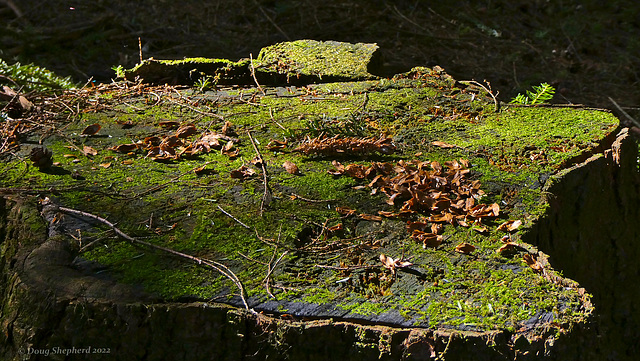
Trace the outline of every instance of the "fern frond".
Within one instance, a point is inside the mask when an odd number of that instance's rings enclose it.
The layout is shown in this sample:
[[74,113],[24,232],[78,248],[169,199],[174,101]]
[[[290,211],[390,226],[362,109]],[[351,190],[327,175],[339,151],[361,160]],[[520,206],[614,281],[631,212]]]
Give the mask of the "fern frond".
[[552,99],[555,93],[555,88],[547,83],[543,83],[538,86],[533,86],[533,91],[526,91],[526,96],[522,94],[518,94],[515,98],[512,99],[511,103],[521,104],[526,105],[530,105],[541,104],[546,102]]
[[534,92],[528,91],[527,90],[527,94],[530,100],[530,104],[541,104],[547,101],[552,99],[555,93],[555,88],[547,83],[543,83],[538,86],[533,86]]
[[526,98],[528,97],[524,95],[519,93],[514,99],[512,99],[511,103],[520,104],[525,104],[523,105],[529,104],[529,98]]

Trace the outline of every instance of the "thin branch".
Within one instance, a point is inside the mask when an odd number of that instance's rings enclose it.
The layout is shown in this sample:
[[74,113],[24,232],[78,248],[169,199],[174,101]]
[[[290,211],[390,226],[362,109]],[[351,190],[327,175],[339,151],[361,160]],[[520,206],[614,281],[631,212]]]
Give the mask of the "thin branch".
[[323,200],[318,200],[306,198],[299,195],[295,193],[291,193],[290,198],[293,200],[299,199],[306,202],[313,203],[321,203],[332,202],[336,201],[335,199]]
[[256,76],[253,61],[252,53],[250,53],[250,60],[251,70],[251,74],[258,88],[263,95],[267,95],[266,94],[259,83]]
[[496,97],[491,90],[490,84],[488,88],[483,84],[477,81],[473,80],[470,81],[460,81],[460,83],[465,84],[472,84],[480,87],[486,91],[492,98],[494,102],[495,106],[495,112],[499,111],[500,107],[499,103]]
[[251,230],[251,228],[226,211],[220,206],[219,205],[217,206],[220,211],[232,219],[245,228]]
[[242,283],[238,277],[225,265],[221,263],[197,257],[168,248],[157,245],[134,238],[128,235],[115,226],[115,225],[104,218],[90,213],[69,208],[53,205],[51,201],[47,198],[43,204],[48,204],[53,206],[58,210],[70,214],[74,214],[94,219],[108,226],[120,237],[132,243],[158,250],[183,258],[190,260],[200,265],[205,265],[215,270],[232,281],[238,288],[240,292],[240,297],[246,309],[255,312],[249,308],[246,298],[246,292]]
[[205,166],[211,163],[212,162],[206,162],[203,164],[201,164],[187,171],[180,173],[180,174],[164,183],[155,186],[141,193],[137,194],[130,198],[138,198],[140,197],[159,190],[165,187],[169,184],[174,182],[186,175],[190,173],[195,171],[197,169]]
[[277,248],[278,247],[274,248],[274,252],[272,257],[270,261],[267,265],[268,269],[267,273],[263,281],[265,285],[265,288],[269,296],[274,299],[277,298],[271,293],[270,288],[270,283],[271,275],[272,273],[283,258],[287,253],[288,255],[288,251],[284,251],[274,263],[273,261],[273,257],[274,259],[276,252]]
[[268,181],[268,175],[266,165],[264,160],[249,130],[247,133],[255,151],[256,151],[258,160],[263,171],[263,175],[264,191],[263,196],[261,201],[260,212],[260,216],[262,216],[265,207],[269,207],[268,206],[272,199],[272,196]]
[[623,115],[630,121],[640,128],[640,122],[639,122],[632,117],[626,112],[610,97],[607,97]]
[[254,2],[258,8],[270,23],[275,27],[278,32],[283,35],[286,40],[291,41],[291,39],[275,22],[266,12],[262,7],[257,1],[258,0],[254,0]]

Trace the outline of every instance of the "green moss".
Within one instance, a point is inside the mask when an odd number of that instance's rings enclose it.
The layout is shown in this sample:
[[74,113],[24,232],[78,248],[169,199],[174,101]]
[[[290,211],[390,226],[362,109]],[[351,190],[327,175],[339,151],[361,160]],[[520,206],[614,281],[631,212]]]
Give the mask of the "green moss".
[[[0,164],[4,176],[0,187],[56,188],[61,204],[100,215],[116,223],[124,231],[152,243],[225,264],[237,275],[255,302],[270,299],[264,286],[269,267],[271,291],[277,297],[273,312],[285,312],[285,301],[328,305],[361,317],[397,312],[409,322],[431,327],[491,329],[515,329],[539,312],[549,312],[564,320],[578,320],[583,302],[576,291],[558,286],[532,271],[519,255],[508,257],[497,254],[504,233],[495,228],[508,219],[521,219],[525,225],[510,236],[516,241],[549,207],[542,191],[547,176],[564,169],[575,156],[588,153],[617,126],[617,120],[608,113],[585,110],[511,107],[495,114],[493,102],[481,94],[459,84],[438,69],[415,68],[412,72],[390,79],[300,87],[252,89],[218,86],[214,92],[179,90],[184,102],[171,91],[155,90],[123,95],[113,91],[98,92],[90,97],[104,111],[87,113],[70,123],[63,112],[54,121],[65,127],[65,139],[56,135],[44,139],[44,144],[53,151],[58,171],[44,172],[28,165],[29,145],[16,154],[26,161],[15,158]],[[443,162],[463,158],[472,163],[470,178],[480,180],[486,196],[478,202],[501,204],[501,217],[485,220],[487,232],[447,225],[444,232],[445,240],[438,249],[424,249],[410,238],[405,225],[407,219],[362,220],[357,215],[397,210],[386,202],[386,194],[371,194],[370,180],[328,175],[334,159],[346,164],[421,159]],[[215,271],[123,242],[107,240],[82,256],[104,264],[121,281],[140,285],[170,300],[185,297],[228,299],[237,291],[234,284]],[[235,125],[239,155],[232,159],[218,151],[165,163],[153,162],[140,150],[125,155],[107,149],[115,145],[137,142],[150,135],[163,136],[173,132],[157,126],[164,119],[194,124],[199,132],[186,140],[191,142],[204,132],[220,132],[226,120]],[[392,137],[397,147],[396,154],[330,157],[311,157],[292,151],[305,137],[323,134],[345,135],[347,125],[358,126],[358,137]],[[409,258],[417,272],[392,274],[379,262],[379,254]],[[261,166],[250,164],[257,154],[248,137],[250,131],[267,165],[272,200],[261,208],[264,189]],[[231,178],[230,171],[245,165],[258,173],[246,179]],[[461,241],[477,246],[472,255],[461,255],[454,250]],[[88,137],[79,135],[87,124],[102,124],[99,134]],[[287,147],[273,152],[265,148],[271,139],[288,140]],[[287,160],[298,165],[301,174],[291,175],[281,166]],[[213,173],[197,175],[191,171],[206,162]],[[335,212],[336,207],[355,208],[356,216],[346,216]],[[97,155],[84,156],[76,149],[87,145],[97,150]],[[85,237],[98,237],[105,228],[98,226],[92,231],[83,232]],[[174,66],[191,65],[191,59],[168,64]],[[133,127],[125,130],[119,124],[131,120]],[[452,148],[439,147],[435,141],[451,144]]]

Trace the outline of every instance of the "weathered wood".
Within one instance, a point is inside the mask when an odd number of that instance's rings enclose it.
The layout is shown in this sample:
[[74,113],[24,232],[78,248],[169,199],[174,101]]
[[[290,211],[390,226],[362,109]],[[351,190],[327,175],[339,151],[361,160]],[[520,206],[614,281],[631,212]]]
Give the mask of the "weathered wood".
[[[606,351],[587,349],[595,336],[590,291],[601,287],[588,279],[570,280],[588,274],[594,281],[628,269],[626,264],[607,269],[587,267],[590,251],[580,248],[585,238],[594,248],[599,236],[596,219],[625,225],[624,240],[637,234],[624,200],[638,183],[633,143],[624,132],[617,136],[618,120],[605,110],[506,106],[497,112],[493,99],[481,88],[457,82],[439,68],[417,68],[389,79],[362,76],[377,47],[365,44],[359,47],[372,50],[354,74],[339,73],[340,82],[313,84],[339,75],[321,69],[295,79],[297,85],[257,87],[247,64],[232,77],[243,80],[243,86],[223,86],[233,80],[220,77],[212,90],[144,84],[124,83],[76,91],[42,104],[40,122],[49,128],[26,129],[15,155],[3,155],[0,218],[2,285],[2,358],[18,360],[20,351],[107,347],[112,354],[103,359],[231,359],[254,358],[329,359],[469,359],[534,359],[543,355],[562,360],[601,357]],[[148,80],[173,80],[185,72],[184,62],[147,62],[132,72]],[[606,255],[606,262],[628,262],[630,244],[617,236],[616,249],[626,253]],[[202,74],[212,63],[237,64],[226,60],[194,60],[188,65]],[[276,83],[293,79],[291,67],[269,69]],[[223,275],[196,263],[216,262],[234,273]],[[34,193],[52,200],[39,217]],[[623,313],[634,307],[619,298],[629,294],[611,289]],[[601,201],[622,205],[601,215],[596,212]],[[37,139],[53,152],[38,151]],[[124,241],[108,231],[116,226]],[[65,207],[95,215],[87,218]],[[173,255],[161,252],[164,247],[177,250]],[[126,242],[139,236],[145,243]],[[284,49],[297,44],[281,44],[275,49]],[[603,194],[588,198],[598,188]]]

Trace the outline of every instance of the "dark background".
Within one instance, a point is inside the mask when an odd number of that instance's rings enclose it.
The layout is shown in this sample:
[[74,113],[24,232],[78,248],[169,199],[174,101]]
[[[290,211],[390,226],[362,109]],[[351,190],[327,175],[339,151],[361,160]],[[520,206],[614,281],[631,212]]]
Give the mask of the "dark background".
[[353,42],[376,42],[382,48],[390,73],[399,72],[418,65],[426,66],[439,65],[459,80],[488,80],[502,101],[508,101],[515,95],[543,82],[551,83],[559,90],[553,102],[580,104],[611,108],[610,96],[634,115],[640,100],[640,3],[632,1],[452,1],[322,0],[238,0],[230,1],[106,0],[76,1],[0,0],[0,58],[10,64],[16,61],[48,67],[61,75],[83,82],[90,77],[100,81],[109,81],[114,75],[110,68],[116,65],[131,66],[139,61],[138,36],[141,40],[144,58],[178,58],[198,56],[237,59],[257,55],[261,47],[282,41],[299,39],[334,40]]

